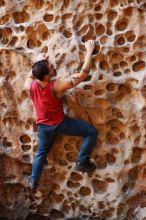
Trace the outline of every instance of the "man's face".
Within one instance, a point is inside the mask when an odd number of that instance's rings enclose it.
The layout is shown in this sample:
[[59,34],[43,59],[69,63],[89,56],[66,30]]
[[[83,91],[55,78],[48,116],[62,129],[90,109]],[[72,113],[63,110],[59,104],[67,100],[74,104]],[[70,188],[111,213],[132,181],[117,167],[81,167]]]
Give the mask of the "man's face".
[[54,67],[50,62],[48,65],[49,73],[50,78],[51,77],[56,74],[56,71]]

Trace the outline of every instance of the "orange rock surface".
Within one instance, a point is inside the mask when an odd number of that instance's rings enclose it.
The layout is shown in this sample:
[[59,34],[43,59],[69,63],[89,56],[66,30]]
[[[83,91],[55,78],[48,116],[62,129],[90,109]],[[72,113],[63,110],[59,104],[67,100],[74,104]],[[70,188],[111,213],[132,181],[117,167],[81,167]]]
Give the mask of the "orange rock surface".
[[[126,220],[146,220],[146,100],[146,29],[145,25],[146,13],[146,0],[88,0],[82,1],[60,0],[56,1],[36,0],[29,1],[17,0],[0,0],[0,219],[42,219],[81,219]],[[92,156],[97,165],[96,172],[87,174],[74,171],[75,163],[82,139],[69,136],[58,136],[48,156],[38,189],[33,192],[29,191],[26,179],[30,175],[35,153],[38,146],[37,128],[35,124],[35,112],[29,97],[24,88],[24,83],[33,63],[47,56],[56,68],[58,76],[64,77],[80,70],[86,53],[84,43],[87,39],[95,39],[96,45],[93,55],[92,69],[86,80],[65,94],[64,100],[65,104],[65,111],[68,115],[86,120],[95,126],[99,131],[99,136]]]

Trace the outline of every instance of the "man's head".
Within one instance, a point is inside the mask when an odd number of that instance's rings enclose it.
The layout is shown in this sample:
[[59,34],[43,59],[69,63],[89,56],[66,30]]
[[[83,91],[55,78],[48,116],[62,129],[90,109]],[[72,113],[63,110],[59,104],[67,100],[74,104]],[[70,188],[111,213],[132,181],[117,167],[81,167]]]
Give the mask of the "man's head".
[[32,73],[35,78],[41,81],[43,81],[46,75],[49,77],[51,77],[54,73],[54,68],[52,64],[50,64],[48,60],[43,60],[39,61],[33,64],[32,69]]

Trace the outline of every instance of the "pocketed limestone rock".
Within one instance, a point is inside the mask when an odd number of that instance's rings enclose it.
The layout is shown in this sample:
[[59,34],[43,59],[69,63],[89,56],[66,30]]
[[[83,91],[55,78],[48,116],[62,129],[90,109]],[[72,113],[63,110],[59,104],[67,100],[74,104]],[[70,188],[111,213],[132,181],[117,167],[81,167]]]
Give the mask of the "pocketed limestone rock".
[[[98,0],[72,1],[68,0],[48,1],[39,0],[13,1],[0,0],[0,7],[0,129],[0,219],[76,219],[135,220],[133,219],[144,220],[146,211],[145,187],[146,183],[146,105],[146,79],[145,75],[146,67],[145,61],[146,57],[146,31],[145,27],[146,5],[145,0]],[[65,112],[70,116],[83,119],[96,127],[99,133],[92,156],[97,166],[96,171],[88,174],[74,170],[75,163],[82,141],[82,137],[60,136],[56,137],[47,157],[38,188],[33,193],[28,189],[27,179],[31,172],[33,161],[38,147],[38,131],[35,121],[36,115],[29,94],[24,88],[24,83],[33,63],[48,56],[50,61],[56,67],[56,75],[60,77],[66,77],[80,71],[86,55],[85,42],[90,39],[96,40],[92,58],[92,68],[87,78],[75,88],[68,91],[64,96]]]

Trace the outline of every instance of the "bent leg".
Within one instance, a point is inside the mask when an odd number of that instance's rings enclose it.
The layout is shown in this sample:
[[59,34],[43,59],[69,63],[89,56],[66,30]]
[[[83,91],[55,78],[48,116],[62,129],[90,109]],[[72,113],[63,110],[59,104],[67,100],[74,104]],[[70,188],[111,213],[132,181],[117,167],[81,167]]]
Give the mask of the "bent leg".
[[98,133],[98,131],[93,126],[86,122],[82,120],[78,119],[70,118],[71,117],[66,117],[64,121],[56,128],[55,132],[62,134],[76,136],[82,136],[83,138],[83,142],[82,142],[78,158],[79,161],[85,161],[89,160],[93,149],[95,145]]

